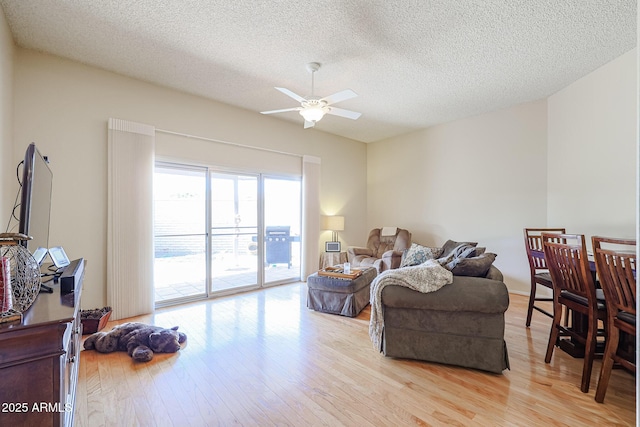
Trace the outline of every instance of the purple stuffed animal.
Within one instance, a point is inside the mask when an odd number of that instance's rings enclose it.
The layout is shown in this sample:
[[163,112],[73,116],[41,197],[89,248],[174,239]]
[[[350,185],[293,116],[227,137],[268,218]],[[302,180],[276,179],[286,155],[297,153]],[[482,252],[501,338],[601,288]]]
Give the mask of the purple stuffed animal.
[[180,350],[181,344],[185,342],[187,338],[185,334],[177,331],[178,327],[176,326],[170,329],[139,323],[130,322],[115,326],[111,331],[94,333],[85,340],[84,345],[85,350],[95,350],[102,353],[108,353],[116,351],[126,351],[135,361],[144,362],[152,360],[154,353],[174,353]]

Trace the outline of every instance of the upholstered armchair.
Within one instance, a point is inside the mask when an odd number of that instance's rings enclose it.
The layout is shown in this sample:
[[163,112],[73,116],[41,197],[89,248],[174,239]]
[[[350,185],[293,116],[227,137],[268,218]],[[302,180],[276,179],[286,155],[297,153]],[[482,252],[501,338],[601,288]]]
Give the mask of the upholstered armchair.
[[371,230],[369,234],[368,240],[365,248],[359,247],[349,247],[347,253],[348,259],[352,267],[374,267],[379,273],[386,270],[398,268],[400,266],[403,252],[411,246],[411,233],[407,230],[394,227],[385,227]]

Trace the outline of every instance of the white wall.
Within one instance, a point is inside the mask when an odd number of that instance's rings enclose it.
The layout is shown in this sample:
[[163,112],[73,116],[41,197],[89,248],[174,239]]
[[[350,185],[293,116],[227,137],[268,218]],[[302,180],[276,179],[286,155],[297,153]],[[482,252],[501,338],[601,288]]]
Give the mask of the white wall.
[[544,225],[546,220],[546,101],[542,100],[433,127],[415,133],[368,145],[368,227],[391,225],[410,229],[414,241],[422,244],[440,246],[448,239],[463,241],[475,241],[497,255],[496,264],[505,276],[505,281],[511,290],[526,291],[529,287],[528,265],[524,250],[522,229],[526,226]]
[[636,189],[637,145],[637,49],[633,49],[577,81],[548,98],[548,225],[567,227],[568,231],[587,235],[588,241],[592,235],[624,237],[635,237],[637,194]]
[[4,232],[9,220],[14,203],[16,179],[13,152],[13,77],[14,53],[13,40],[4,16],[4,13],[0,7],[0,172],[0,232]]
[[456,240],[476,240],[498,254],[496,264],[505,274],[505,282],[511,291],[528,293],[529,279],[522,230],[526,226],[565,226],[569,231],[588,235],[635,236],[637,193],[636,185],[638,112],[637,107],[637,50],[633,49],[544,100],[437,126],[411,134],[368,145],[368,226],[396,225],[410,229],[418,243],[438,245],[448,238]]
[[344,242],[366,235],[366,147],[364,143],[329,135],[316,130],[303,130],[302,123],[298,125],[107,72],[59,58],[17,48],[15,68],[15,131],[14,160],[18,162],[28,144],[33,141],[51,160],[54,182],[50,245],[63,245],[71,258],[85,257],[88,261],[82,305],[86,308],[101,306],[106,302],[106,236],[107,118],[112,117],[148,124],[162,129],[288,152],[318,156],[322,159],[321,207],[326,210],[347,216],[347,230],[341,234]]

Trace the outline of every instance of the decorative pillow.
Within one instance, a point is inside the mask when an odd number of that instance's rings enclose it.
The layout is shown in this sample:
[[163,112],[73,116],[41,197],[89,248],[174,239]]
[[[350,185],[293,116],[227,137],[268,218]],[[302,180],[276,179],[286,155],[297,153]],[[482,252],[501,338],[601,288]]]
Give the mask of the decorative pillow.
[[443,246],[443,248],[442,246],[443,251],[440,257],[449,257],[454,250],[459,246],[463,244],[468,245],[475,247],[477,247],[478,242],[458,242],[450,240],[447,240]]
[[403,254],[401,263],[400,267],[415,266],[423,263],[429,260],[438,258],[442,252],[442,248],[430,247],[423,246],[415,243],[412,243],[409,249],[405,250]]
[[475,255],[476,248],[466,243],[462,243],[453,250],[448,257],[439,259],[438,262],[446,268],[451,271],[461,260],[474,257]]
[[455,267],[451,270],[453,275],[462,276],[485,277],[497,255],[493,253],[484,253],[479,256],[461,259],[459,261]]

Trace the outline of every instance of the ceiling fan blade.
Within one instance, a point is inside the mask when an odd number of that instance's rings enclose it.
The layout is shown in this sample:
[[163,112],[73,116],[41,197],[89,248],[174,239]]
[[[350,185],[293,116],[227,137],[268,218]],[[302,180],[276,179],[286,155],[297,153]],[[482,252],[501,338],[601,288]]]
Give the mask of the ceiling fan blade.
[[351,89],[344,90],[329,96],[321,99],[329,105],[359,96]]
[[361,115],[361,113],[334,107],[330,107],[328,113],[334,115],[354,120],[358,119]]
[[261,114],[270,114],[286,112],[293,111],[298,111],[302,108],[300,107],[297,107],[293,108],[289,108],[285,109],[273,110],[261,112]]
[[311,128],[315,126],[315,122],[305,120],[304,123],[304,129]]
[[305,98],[285,88],[277,87],[274,88],[301,103],[305,101]]

